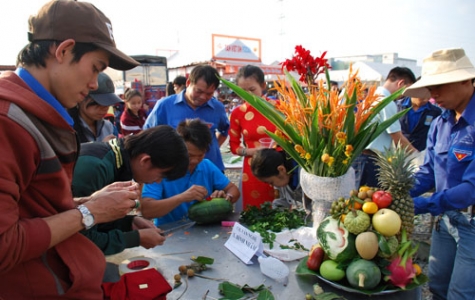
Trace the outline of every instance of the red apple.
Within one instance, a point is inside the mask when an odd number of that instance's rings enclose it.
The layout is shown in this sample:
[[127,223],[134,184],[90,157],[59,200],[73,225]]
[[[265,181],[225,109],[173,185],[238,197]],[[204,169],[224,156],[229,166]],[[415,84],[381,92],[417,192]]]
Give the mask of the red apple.
[[372,196],[372,201],[377,204],[378,208],[384,208],[389,207],[392,202],[392,197],[390,193],[380,190],[375,192],[374,192]]

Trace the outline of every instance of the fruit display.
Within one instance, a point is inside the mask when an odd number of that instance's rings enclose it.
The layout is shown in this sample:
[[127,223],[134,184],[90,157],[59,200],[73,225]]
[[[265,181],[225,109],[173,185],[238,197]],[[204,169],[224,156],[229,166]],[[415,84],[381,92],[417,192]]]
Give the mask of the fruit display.
[[[422,273],[419,266],[413,262],[413,257],[417,251],[419,245],[409,239],[414,227],[414,208],[409,192],[413,184],[412,177],[413,168],[404,149],[399,147],[395,150],[389,150],[384,155],[378,154],[377,164],[380,168],[380,177],[378,178],[381,188],[363,186],[351,192],[348,198],[338,198],[332,204],[329,216],[322,221],[317,229],[317,236],[318,244],[323,251],[318,257],[326,257],[323,261],[313,265],[319,267],[308,268],[305,260],[299,264],[296,273],[302,275],[315,275],[326,282],[343,289],[366,294],[377,294],[383,292],[392,292],[414,288],[426,282],[428,278]],[[315,245],[312,249],[318,249]]]
[[[412,289],[428,281],[427,277],[418,270],[413,262],[413,258],[419,246],[407,239],[407,233],[404,228],[400,233],[401,223],[399,215],[386,207],[370,215],[361,210],[351,210],[346,214],[345,221],[341,222],[341,216],[337,218],[330,216],[324,219],[317,230],[317,238],[319,243],[313,246],[308,257],[301,261],[295,273],[302,275],[314,274],[325,280],[333,283],[337,286],[348,287],[365,294]],[[348,224],[352,229],[347,229]]]

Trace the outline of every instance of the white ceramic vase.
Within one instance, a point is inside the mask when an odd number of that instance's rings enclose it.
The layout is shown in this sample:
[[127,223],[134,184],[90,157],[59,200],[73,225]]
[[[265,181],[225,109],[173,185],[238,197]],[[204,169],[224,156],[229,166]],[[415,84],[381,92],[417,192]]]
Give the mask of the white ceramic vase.
[[317,229],[322,220],[329,215],[332,202],[341,197],[348,198],[351,190],[355,189],[355,174],[354,169],[350,167],[347,173],[339,177],[322,177],[308,173],[302,169],[300,173],[300,184],[305,195],[312,200],[312,214],[313,228]]

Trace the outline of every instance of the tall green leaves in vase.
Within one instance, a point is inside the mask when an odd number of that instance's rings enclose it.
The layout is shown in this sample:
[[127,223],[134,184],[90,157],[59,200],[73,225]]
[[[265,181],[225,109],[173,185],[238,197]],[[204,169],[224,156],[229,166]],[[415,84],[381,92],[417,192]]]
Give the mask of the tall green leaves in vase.
[[[308,173],[323,177],[338,177],[344,175],[351,166],[353,161],[374,139],[402,116],[407,110],[399,112],[386,121],[380,123],[375,117],[387,105],[401,95],[402,89],[387,97],[383,98],[376,94],[376,86],[367,87],[360,79],[357,73],[350,68],[348,79],[342,86],[342,92],[329,90],[330,75],[328,71],[330,67],[325,57],[326,51],[319,57],[312,57],[309,51],[300,46],[296,46],[294,57],[282,63],[285,75],[274,83],[279,99],[272,103],[247,92],[231,82],[221,78],[222,82],[274,124],[278,130],[274,132],[267,131],[268,135],[272,138]],[[288,72],[295,71],[301,76],[298,81]]]

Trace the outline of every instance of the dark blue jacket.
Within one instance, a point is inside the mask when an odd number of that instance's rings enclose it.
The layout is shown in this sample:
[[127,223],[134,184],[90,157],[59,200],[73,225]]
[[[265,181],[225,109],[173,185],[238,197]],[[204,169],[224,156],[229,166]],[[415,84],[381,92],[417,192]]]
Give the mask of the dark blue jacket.
[[[442,110],[438,107],[428,102],[427,107],[423,110],[417,123],[411,132],[409,122],[409,113],[407,113],[402,117],[400,118],[401,130],[404,135],[418,151],[422,151],[426,148],[426,144],[427,136],[432,121],[442,113]],[[408,97],[397,101],[396,103],[399,111],[403,110],[412,106],[410,98]]]

